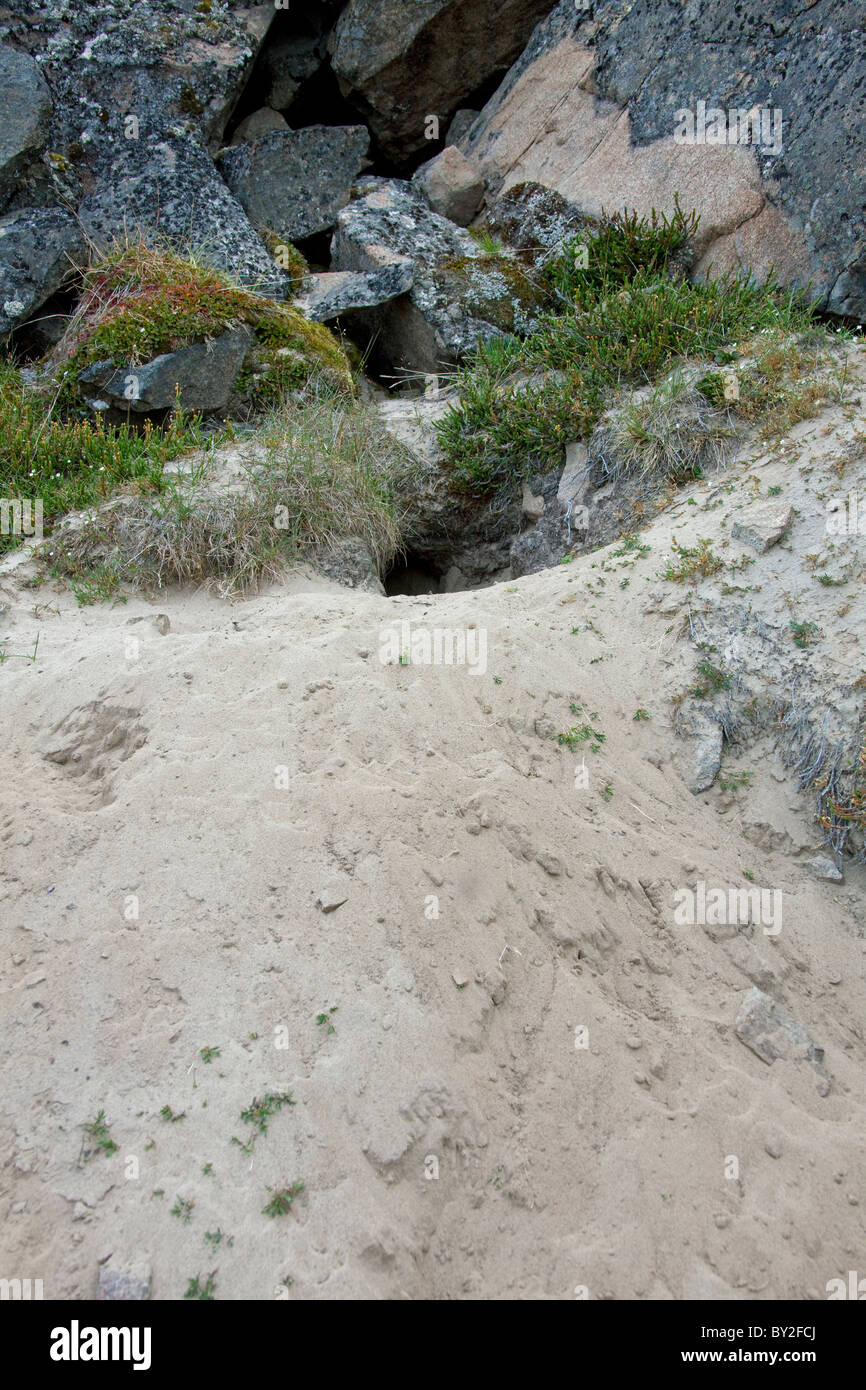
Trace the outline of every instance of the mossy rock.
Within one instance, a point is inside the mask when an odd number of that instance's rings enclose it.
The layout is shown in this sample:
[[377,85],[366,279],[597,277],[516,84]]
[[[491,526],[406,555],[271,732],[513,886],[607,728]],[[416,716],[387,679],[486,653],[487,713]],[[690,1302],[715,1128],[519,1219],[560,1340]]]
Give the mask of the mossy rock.
[[324,376],[338,391],[354,395],[352,372],[346,355],[334,334],[323,325],[307,321],[295,308],[263,297],[238,286],[226,276],[170,250],[156,250],[140,243],[119,247],[104,256],[85,273],[82,296],[68,332],[49,358],[52,369],[66,373],[60,403],[69,408],[79,403],[78,380],[80,373],[98,362],[110,362],[119,369],[149,362],[158,356],[218,338],[243,323],[253,332],[254,346],[236,384],[235,394],[242,397],[256,378],[252,396],[257,403],[272,404],[287,390],[297,390],[313,378]]
[[433,272],[436,288],[450,300],[457,301],[465,313],[507,333],[524,333],[532,326],[542,311],[550,304],[544,288],[534,285],[518,261],[506,255],[488,254],[476,256],[462,256],[448,261]]

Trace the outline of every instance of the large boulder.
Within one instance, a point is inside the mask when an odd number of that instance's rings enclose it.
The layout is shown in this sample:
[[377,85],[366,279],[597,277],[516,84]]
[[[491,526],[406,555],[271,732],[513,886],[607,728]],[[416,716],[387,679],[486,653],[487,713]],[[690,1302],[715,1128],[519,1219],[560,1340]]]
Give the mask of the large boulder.
[[460,226],[468,226],[478,212],[484,196],[484,183],[478,168],[472,161],[466,159],[455,146],[448,146],[438,155],[421,166],[413,176],[412,183],[425,197],[435,212]]
[[550,11],[553,0],[410,0],[351,0],[337,22],[332,41],[332,65],[344,94],[364,111],[384,153],[401,161],[425,147],[427,116],[438,115],[443,135],[449,119],[467,96],[517,58],[539,19]]
[[375,309],[376,352],[392,369],[432,374],[452,366],[482,339],[520,330],[531,323],[539,304],[538,291],[529,283],[519,262],[504,255],[487,255],[471,235],[432,211],[422,196],[407,181],[370,178],[358,185],[362,195],[341,211],[332,244],[332,263],[337,270],[376,271],[405,259],[414,263],[414,280],[408,294]]
[[148,235],[157,228],[160,236],[178,248],[192,246],[202,261],[237,278],[240,283],[276,298],[286,298],[290,277],[277,265],[236,199],[231,194],[202,146],[180,131],[163,142],[131,152],[125,165],[118,165],[113,182],[101,183],[84,199],[79,212],[84,229],[96,244],[105,244],[128,233]]
[[[863,117],[866,63],[862,6],[843,0],[816,7],[776,0],[769,6],[747,0],[732,23],[728,6],[693,5],[683,10],[672,28],[668,8],[646,0],[624,7],[616,0],[598,0],[588,9],[560,0],[461,142],[461,149],[480,163],[490,196],[527,180],[545,184],[592,217],[627,206],[647,215],[653,207],[672,214],[677,193],[682,207],[700,212],[695,274],[747,266],[761,279],[773,268],[783,282],[804,285],[811,280],[822,303],[832,310],[862,318],[866,313],[866,126]],[[749,127],[744,118],[749,111],[763,119]],[[756,143],[742,143],[751,131]]]
[[223,152],[218,163],[227,185],[259,232],[272,234],[285,241],[299,240],[334,227],[339,210],[348,202],[352,185],[365,161],[369,147],[369,134],[364,126],[312,126],[304,129],[275,131]]
[[148,363],[117,368],[109,361],[94,364],[78,376],[84,396],[95,409],[113,408],[143,414],[167,409],[179,404],[186,410],[215,411],[224,408],[231,398],[234,385],[253,340],[252,331],[245,325],[241,325],[209,343],[195,343],[171,353],[162,354]]
[[52,107],[51,93],[33,58],[0,44],[0,89],[3,99],[3,120],[0,124],[0,207],[6,207],[10,195],[28,162],[44,145],[48,136]]
[[77,266],[86,259],[87,249],[85,238],[73,216],[61,208],[27,208],[0,218],[0,336],[5,336],[14,328],[25,321],[48,300]]

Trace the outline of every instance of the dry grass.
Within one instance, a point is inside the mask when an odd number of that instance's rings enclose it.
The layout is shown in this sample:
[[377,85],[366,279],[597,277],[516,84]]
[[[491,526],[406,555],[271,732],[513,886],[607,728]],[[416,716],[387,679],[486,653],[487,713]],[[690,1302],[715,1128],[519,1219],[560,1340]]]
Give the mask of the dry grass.
[[674,373],[654,388],[637,393],[609,410],[600,423],[591,446],[591,456],[607,477],[632,476],[649,483],[682,484],[700,477],[725,461],[738,434],[729,410],[717,408],[682,373]]
[[126,495],[55,533],[49,551],[56,572],[80,584],[99,575],[99,596],[107,596],[123,583],[149,589],[190,582],[206,584],[226,596],[257,588],[293,560],[311,559],[339,539],[351,536],[363,539],[380,570],[401,547],[401,520],[391,487],[403,455],[366,408],[331,397],[319,397],[272,414],[261,433],[266,458],[248,465],[241,488],[220,492],[202,482],[176,481],[166,495],[155,500]]

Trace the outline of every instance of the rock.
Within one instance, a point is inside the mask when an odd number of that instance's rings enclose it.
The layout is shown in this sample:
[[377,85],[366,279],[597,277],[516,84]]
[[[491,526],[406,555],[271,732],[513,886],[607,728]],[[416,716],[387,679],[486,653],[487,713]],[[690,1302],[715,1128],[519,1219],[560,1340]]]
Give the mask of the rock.
[[214,411],[225,407],[232,393],[232,389],[253,341],[253,334],[246,325],[241,325],[209,343],[196,343],[172,353],[164,354],[145,364],[117,369],[112,363],[97,363],[80,374],[79,381],[86,395],[97,394],[100,400],[118,409],[141,413],[172,407],[178,399],[184,409]]
[[0,127],[0,208],[5,206],[29,160],[47,141],[53,106],[51,94],[39,68],[32,58],[3,44],[0,48],[0,88],[4,101],[3,123]]
[[815,876],[820,879],[839,883],[844,882],[844,873],[837,865],[835,861],[828,856],[817,856],[809,862]]
[[456,987],[461,990],[469,984],[469,977],[460,969],[452,971],[451,977]]
[[720,769],[723,749],[723,731],[721,726],[700,709],[693,709],[692,714],[692,725],[688,740],[688,752],[686,756],[686,764],[683,770],[689,789],[695,796],[707,790],[713,785]]
[[221,153],[219,165],[228,187],[242,205],[255,229],[287,241],[299,240],[334,227],[339,210],[348,202],[352,185],[369,151],[369,135],[363,126],[311,126],[301,130],[275,131]]
[[829,1094],[830,1082],[824,1067],[824,1049],[814,1043],[805,1029],[789,1014],[787,1010],[758,988],[752,988],[746,992],[741,1002],[735,1024],[735,1031],[737,1038],[769,1066],[777,1059],[800,1061],[805,1059],[814,1067],[818,1075],[818,1090],[821,1095]]
[[485,973],[484,984],[490,994],[491,1000],[495,1006],[500,1006],[504,1000],[507,991],[508,981],[501,969],[496,968]]
[[[353,536],[334,541],[319,558],[319,566],[328,575],[344,586],[384,595],[385,591],[380,579],[376,565],[368,545],[362,538]],[[325,912],[331,909],[323,908]]]
[[263,56],[263,74],[267,87],[267,105],[282,111],[291,105],[304,83],[320,69],[327,55],[328,35],[320,33],[315,35],[293,36],[283,41],[269,45]]
[[377,271],[363,272],[342,271],[311,276],[304,282],[302,291],[292,302],[310,320],[325,322],[353,309],[374,307],[409,291],[414,281],[414,266],[407,257]]
[[[653,207],[671,215],[676,192],[682,207],[700,213],[694,274],[699,277],[712,265],[714,274],[748,265],[759,280],[773,270],[783,284],[814,284],[818,303],[861,319],[866,315],[866,230],[863,167],[866,127],[861,120],[848,129],[847,113],[860,103],[866,59],[854,10],[842,5],[835,23],[825,25],[814,6],[787,9],[784,22],[765,27],[757,9],[751,7],[733,24],[726,6],[687,8],[673,30],[665,7],[646,4],[582,6],[563,0],[535,31],[527,47],[461,143],[462,151],[478,160],[490,193],[530,180],[552,187],[589,216],[626,205],[647,216]],[[724,103],[723,144],[681,141],[687,111],[698,130],[697,93]],[[755,146],[741,142],[728,111],[764,111],[766,125]],[[847,137],[839,140],[840,121]]]
[[289,129],[288,124],[283,116],[277,111],[269,107],[264,107],[256,110],[239,123],[230,143],[232,147],[257,138],[273,131],[284,131]]
[[457,145],[468,133],[470,128],[479,115],[479,110],[470,108],[458,108],[449,125],[446,134],[446,146]]
[[150,1298],[150,1275],[143,1279],[133,1274],[104,1267],[99,1269],[96,1296],[97,1301],[144,1301]]
[[510,187],[490,208],[488,219],[491,229],[501,234],[508,243],[530,257],[538,269],[560,250],[563,240],[578,237],[593,226],[593,221],[557,192],[534,182],[523,182]]
[[566,462],[558,484],[557,499],[559,510],[569,517],[576,506],[583,504],[587,495],[591,490],[587,464],[588,452],[586,442],[576,441],[566,446]]
[[534,528],[517,536],[511,543],[509,554],[511,577],[518,578],[548,568],[558,562],[558,552],[551,544],[548,535],[539,529]]
[[358,186],[363,195],[341,210],[332,244],[332,264],[338,270],[369,271],[409,257],[414,263],[414,282],[408,295],[370,312],[369,329],[379,332],[375,351],[391,369],[428,373],[450,366],[474,346],[479,336],[484,340],[532,323],[540,298],[517,262],[506,257],[487,257],[470,234],[432,211],[408,181],[366,178]]
[[434,158],[421,166],[413,175],[412,183],[423,195],[437,214],[461,226],[468,226],[480,208],[484,193],[484,183],[477,166],[469,160],[454,146],[449,146]]
[[731,533],[734,539],[738,540],[760,553],[765,553],[782,538],[790,525],[794,514],[792,506],[787,504],[767,504],[749,508],[741,518],[734,521]]
[[0,219],[0,335],[7,334],[41,307],[69,276],[75,265],[86,261],[87,243],[74,218],[65,210],[58,208],[34,208],[19,210]]
[[98,186],[83,202],[79,211],[84,231],[99,245],[140,229],[148,236],[158,226],[160,235],[180,250],[193,246],[203,262],[236,278],[241,284],[278,299],[285,299],[290,279],[273,261],[266,247],[217,172],[205,149],[184,133],[176,133],[153,147],[136,145],[116,173],[115,181]]
[[545,500],[543,496],[533,494],[528,484],[523,484],[522,507],[523,516],[532,523],[537,522],[544,515],[545,505]]
[[424,147],[426,118],[432,113],[444,124],[465,94],[470,93],[517,58],[537,22],[552,9],[552,0],[425,0],[410,4],[403,0],[350,0],[337,22],[331,44],[331,64],[345,96],[368,113],[370,127],[388,158],[401,161]]

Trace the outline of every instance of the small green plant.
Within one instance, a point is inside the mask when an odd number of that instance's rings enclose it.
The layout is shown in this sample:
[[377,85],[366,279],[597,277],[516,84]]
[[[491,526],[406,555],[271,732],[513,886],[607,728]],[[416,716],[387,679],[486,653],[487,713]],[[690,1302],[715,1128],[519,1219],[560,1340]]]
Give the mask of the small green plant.
[[187,1289],[183,1296],[186,1299],[205,1301],[214,1301],[215,1281],[216,1269],[207,1274],[203,1283],[201,1274],[189,1280]]
[[591,752],[598,752],[601,745],[606,741],[606,735],[587,722],[579,726],[574,726],[557,736],[558,743],[569,748],[573,752],[583,742],[590,742]]
[[294,1201],[304,1190],[304,1182],[296,1181],[287,1187],[278,1189],[268,1187],[267,1189],[272,1195],[266,1206],[262,1209],[264,1214],[273,1219],[291,1212]]
[[704,698],[731,687],[732,682],[730,677],[718,667],[707,661],[702,661],[696,669],[701,679],[690,688],[689,693],[698,698]]
[[808,621],[801,623],[790,620],[789,625],[794,643],[801,649],[806,649],[812,642],[819,628],[814,622]]
[[241,1118],[245,1123],[255,1126],[258,1132],[266,1134],[268,1122],[272,1116],[280,1111],[284,1105],[295,1106],[290,1092],[272,1094],[268,1093],[262,1099],[254,1099],[249,1109],[241,1112]]
[[82,1153],[83,1161],[87,1162],[99,1152],[109,1156],[118,1150],[118,1146],[110,1136],[108,1124],[106,1123],[104,1110],[100,1110],[93,1122],[85,1123],[81,1127],[84,1132],[94,1143],[89,1148],[83,1140]]
[[202,1175],[209,1176],[213,1175],[213,1166],[212,1162],[208,1162],[202,1166]]
[[753,774],[750,770],[737,773],[731,773],[718,779],[718,785],[722,790],[735,792],[743,788],[748,788],[752,782]]
[[176,1123],[185,1118],[186,1112],[175,1113],[167,1103],[159,1112],[161,1117],[165,1122]]
[[177,1195],[175,1204],[170,1214],[179,1218],[183,1224],[189,1224],[191,1218],[192,1210],[195,1204],[195,1198],[184,1199]]
[[205,1241],[217,1247],[224,1239],[228,1248],[234,1245],[234,1238],[226,1236],[219,1227],[215,1232],[205,1232],[204,1237]]
[[205,1064],[210,1064],[213,1059],[221,1055],[219,1048],[206,1046],[199,1049],[199,1054]]
[[633,720],[634,722],[651,720],[651,716],[648,711],[642,708],[638,708],[633,716]]
[[674,536],[671,545],[677,560],[672,559],[663,573],[663,578],[676,582],[685,582],[707,577],[717,572],[723,567],[723,561],[712,552],[711,541],[707,538],[700,538],[696,547],[682,547]]
[[748,869],[744,869],[743,872],[744,877],[751,882],[755,882],[755,876],[753,872]]
[[316,1020],[317,1025],[321,1027],[325,1027],[328,1035],[336,1033],[332,1021],[332,1016],[337,1010],[338,1005],[333,1007],[317,1015]]
[[607,783],[603,790],[602,794],[603,798],[606,802],[610,802],[614,794],[614,790],[611,783]]

